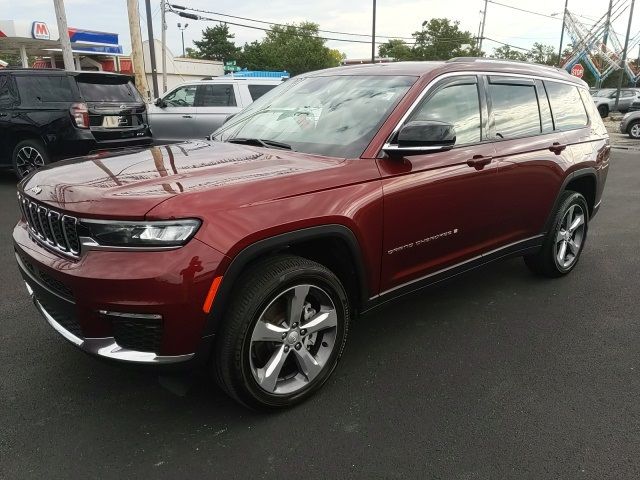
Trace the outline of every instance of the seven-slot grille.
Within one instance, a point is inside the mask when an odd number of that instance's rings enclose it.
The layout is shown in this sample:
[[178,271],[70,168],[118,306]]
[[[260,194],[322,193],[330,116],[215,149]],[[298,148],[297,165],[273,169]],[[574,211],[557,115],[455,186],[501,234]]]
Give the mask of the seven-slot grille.
[[39,204],[22,195],[18,194],[18,199],[23,215],[26,220],[30,230],[34,237],[42,243],[55,250],[67,255],[78,257],[80,252],[80,243],[77,232],[77,218],[72,216],[62,214],[54,210]]

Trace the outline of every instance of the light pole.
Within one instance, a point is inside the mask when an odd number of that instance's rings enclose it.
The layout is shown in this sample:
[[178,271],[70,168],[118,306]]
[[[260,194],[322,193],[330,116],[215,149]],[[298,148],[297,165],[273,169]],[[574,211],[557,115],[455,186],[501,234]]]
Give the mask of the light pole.
[[628,48],[630,33],[633,17],[635,0],[631,0],[630,10],[628,24],[625,41],[622,58],[617,90],[616,94],[616,98],[614,110],[617,111],[619,106],[619,101],[620,93],[622,86],[623,78],[626,73],[626,62],[627,58]]
[[188,27],[188,23],[186,23],[183,25],[180,24],[182,23],[177,23],[178,28],[181,30],[182,42],[182,56],[185,57],[185,53],[184,34],[184,30]]

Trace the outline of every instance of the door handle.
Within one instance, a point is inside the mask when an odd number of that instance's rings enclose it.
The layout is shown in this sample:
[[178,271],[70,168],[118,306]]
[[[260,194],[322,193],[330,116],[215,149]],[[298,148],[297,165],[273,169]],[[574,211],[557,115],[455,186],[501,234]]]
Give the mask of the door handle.
[[493,157],[489,156],[478,155],[474,155],[471,159],[466,162],[468,166],[473,167],[477,170],[482,170],[487,164],[491,163]]
[[190,115],[182,115],[183,118],[192,118],[192,116]]
[[561,144],[558,142],[554,142],[549,148],[549,150],[557,155],[558,155],[567,148],[567,145]]

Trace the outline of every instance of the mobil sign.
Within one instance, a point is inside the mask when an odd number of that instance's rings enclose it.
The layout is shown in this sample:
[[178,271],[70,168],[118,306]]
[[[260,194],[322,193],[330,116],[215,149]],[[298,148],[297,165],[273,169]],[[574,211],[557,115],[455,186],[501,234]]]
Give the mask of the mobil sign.
[[50,40],[50,32],[46,22],[34,21],[32,25],[32,37],[35,39],[46,40]]

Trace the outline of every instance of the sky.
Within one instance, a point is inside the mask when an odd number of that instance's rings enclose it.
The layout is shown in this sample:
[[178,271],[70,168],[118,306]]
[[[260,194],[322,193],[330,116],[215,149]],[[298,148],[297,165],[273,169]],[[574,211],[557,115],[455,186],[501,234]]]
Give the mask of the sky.
[[[173,0],[176,4],[227,14],[280,23],[311,21],[318,23],[322,29],[371,35],[372,0],[325,0],[318,2],[305,2],[290,0]],[[535,41],[555,46],[559,45],[564,0],[490,0],[488,4],[485,37],[529,49]],[[438,17],[445,17],[459,21],[461,29],[477,33],[485,0],[377,0],[377,33],[381,35],[410,37],[413,32],[420,29],[423,21]],[[127,18],[126,0],[65,0],[68,25],[73,27],[118,33],[126,53],[131,52]],[[0,0],[0,19],[33,21],[40,20],[55,25],[54,0]],[[190,24],[185,31],[185,44],[192,47],[192,41],[200,38],[202,30],[212,22],[187,20],[167,13],[167,40],[170,50],[177,56],[182,50],[180,33],[177,22]],[[605,14],[609,0],[569,0],[569,11],[582,16],[580,20],[589,23]],[[368,58],[371,53],[371,43],[353,43],[330,41],[326,45],[346,53],[348,58]],[[238,46],[264,37],[263,31],[230,25]],[[629,13],[628,8],[614,23],[614,28],[623,44]],[[151,0],[155,37],[160,39],[160,0]],[[632,36],[640,31],[640,2],[638,2],[632,26]],[[558,14],[553,18],[534,15],[503,6],[493,2],[538,12],[545,15]],[[147,39],[144,0],[140,0],[143,38]],[[486,39],[482,49],[490,54],[499,44]],[[349,37],[333,34],[323,34],[328,36],[370,41],[367,37]],[[266,26],[241,20],[228,20],[265,27]],[[630,56],[638,56],[637,48]],[[613,0],[623,3],[631,0]]]

